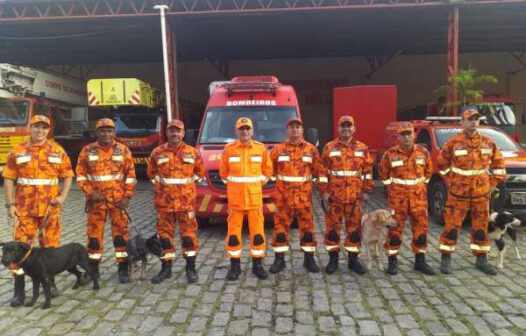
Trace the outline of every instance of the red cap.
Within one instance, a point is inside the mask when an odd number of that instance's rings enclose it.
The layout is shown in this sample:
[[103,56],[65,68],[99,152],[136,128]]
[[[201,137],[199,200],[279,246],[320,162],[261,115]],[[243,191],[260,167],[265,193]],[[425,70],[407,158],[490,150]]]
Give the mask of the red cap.
[[292,118],[288,119],[287,123],[287,127],[292,123],[297,123],[301,125],[302,127],[303,125],[303,123],[301,119],[299,118]]
[[414,128],[412,123],[408,122],[404,122],[398,127],[397,131],[399,134],[405,132],[414,132]]
[[340,125],[346,122],[348,122],[352,124],[353,125],[355,124],[352,116],[344,115],[345,116],[341,116],[338,121],[338,125]]
[[106,118],[102,118],[97,121],[95,129],[97,129],[101,127],[110,127],[115,128],[115,125],[112,119]]
[[43,115],[35,115],[31,118],[30,123],[31,124],[32,124],[36,123],[41,122],[45,123],[49,128],[51,124],[49,118]]
[[477,115],[479,119],[481,116],[477,109],[473,108],[469,108],[465,110],[464,110],[462,114],[462,118],[463,120],[468,119],[475,115]]
[[174,119],[169,122],[168,121],[167,128],[174,127],[176,127],[180,129],[184,130],[184,124],[181,120],[175,119]]

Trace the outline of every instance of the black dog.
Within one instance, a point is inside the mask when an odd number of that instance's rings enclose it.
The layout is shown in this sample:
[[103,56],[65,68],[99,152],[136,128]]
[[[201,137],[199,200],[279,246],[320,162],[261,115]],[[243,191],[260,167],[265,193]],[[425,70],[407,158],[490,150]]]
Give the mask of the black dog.
[[148,259],[148,256],[150,253],[160,257],[162,251],[160,241],[156,234],[148,239],[144,239],[140,234],[133,237],[128,241],[126,248],[128,256],[130,276],[132,281],[135,280],[135,270],[139,261],[141,262],[141,274],[140,279],[143,280],[146,278],[146,267]]
[[490,241],[494,241],[496,243],[498,250],[498,262],[497,267],[501,269],[503,268],[503,264],[505,253],[505,247],[504,234],[507,232],[513,243],[516,254],[516,259],[520,260],[521,258],[518,247],[517,240],[517,229],[520,225],[521,221],[513,216],[510,212],[502,211],[500,212],[495,212],[491,213],[488,228],[488,237]]
[[83,245],[76,243],[71,243],[58,248],[32,248],[28,243],[12,242],[0,244],[3,249],[2,264],[7,267],[12,263],[19,264],[27,275],[32,278],[33,288],[33,293],[32,300],[25,305],[28,307],[33,306],[39,295],[39,289],[41,282],[43,287],[45,298],[45,302],[41,309],[49,308],[51,302],[50,279],[56,275],[66,270],[76,276],[76,281],[73,287],[74,290],[81,285],[81,277],[82,273],[75,267],[78,265],[87,272],[94,282],[93,287],[94,290],[99,289],[98,280],[89,264],[88,253]]

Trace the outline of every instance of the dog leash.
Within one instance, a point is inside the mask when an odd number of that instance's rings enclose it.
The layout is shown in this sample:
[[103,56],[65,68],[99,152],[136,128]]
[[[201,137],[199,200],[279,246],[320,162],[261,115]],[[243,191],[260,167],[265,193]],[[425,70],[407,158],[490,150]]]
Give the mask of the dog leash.
[[[126,209],[120,207],[116,204],[106,199],[102,200],[104,201],[97,201],[98,202],[103,202],[116,208],[120,209],[126,216],[128,218],[129,224],[132,223],[132,219],[130,215]],[[94,203],[96,201],[88,200],[85,204],[85,213],[89,213],[90,211],[90,204]]]

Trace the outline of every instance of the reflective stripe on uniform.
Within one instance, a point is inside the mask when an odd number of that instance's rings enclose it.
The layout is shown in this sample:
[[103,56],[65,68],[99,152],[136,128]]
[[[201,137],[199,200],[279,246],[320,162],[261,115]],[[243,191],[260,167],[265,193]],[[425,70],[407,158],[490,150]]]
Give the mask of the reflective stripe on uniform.
[[426,182],[426,178],[424,177],[419,177],[421,178],[411,179],[407,179],[391,178],[392,182],[396,184],[411,186]]
[[329,251],[339,248],[339,245],[326,245],[326,250]]
[[97,253],[89,253],[88,255],[89,259],[91,259],[100,260],[102,255],[103,254]]
[[484,246],[479,245],[475,244],[470,244],[470,248],[473,250],[482,251],[490,251],[491,247],[490,245]]
[[444,170],[441,170],[440,173],[441,175],[445,175],[449,173],[451,169],[452,168],[448,168]]
[[274,252],[280,253],[289,251],[289,246],[276,246],[278,247],[273,247]]
[[301,249],[305,252],[314,252],[316,251],[316,247],[314,246],[301,246]]
[[57,185],[58,183],[58,179],[42,179],[22,178],[18,178],[17,180],[17,184],[24,185],[32,185],[36,186],[41,185]]
[[426,254],[424,253],[428,252],[424,249],[418,249],[417,252],[418,253]]
[[364,179],[366,179],[371,180],[372,178],[372,174],[366,174],[361,177]]
[[493,169],[492,172],[492,174],[497,175],[506,175],[506,169]]
[[345,246],[345,249],[349,252],[360,252],[360,249],[358,247],[354,246]]
[[182,253],[187,257],[192,257],[196,255],[196,251],[187,251]]
[[77,175],[76,180],[78,181],[76,182],[82,181],[86,181],[87,179],[85,175]]
[[126,184],[133,184],[137,182],[138,181],[134,178],[126,178],[125,183]]
[[86,175],[87,180],[92,181],[105,181],[122,180],[124,179],[124,175],[122,174],[114,174],[112,175]]
[[320,176],[319,179],[318,177],[319,183],[328,183],[328,177],[324,176]]
[[360,176],[362,172],[358,171],[341,171],[329,170],[329,173],[334,176],[347,177],[353,177]]
[[115,254],[116,258],[127,258],[128,256],[127,252],[122,252],[116,251]]
[[388,248],[387,253],[389,256],[397,254],[400,251],[396,249],[389,249]]
[[240,248],[239,250],[227,251],[228,255],[232,257],[239,257],[241,254],[242,250]]
[[173,185],[171,184],[179,185],[183,185],[188,184],[194,182],[194,178],[166,178],[158,176],[156,176],[155,179],[155,181],[165,185]]
[[456,246],[454,245],[446,245],[442,244],[439,246],[439,250],[449,251],[452,252],[456,250]]
[[171,259],[175,258],[175,253],[173,252],[170,252],[166,253],[159,258],[161,259]]
[[390,185],[392,182],[390,178],[389,179],[383,180],[382,181],[383,184],[386,185]]
[[244,177],[233,176],[228,176],[227,179],[227,181],[231,182],[240,183],[252,183],[265,181],[267,180],[265,176]]
[[9,270],[13,275],[20,276],[25,274],[24,270],[21,268],[17,268],[19,269],[14,269],[10,270],[12,269]]
[[287,182],[307,182],[311,180],[313,178],[310,176],[287,176],[277,175],[276,177],[278,181],[279,180]]
[[251,249],[251,254],[255,256],[263,256],[265,254],[265,250],[255,250]]
[[481,175],[487,172],[487,169],[473,170],[465,170],[455,167],[453,167],[451,168],[454,173],[464,176],[476,176]]

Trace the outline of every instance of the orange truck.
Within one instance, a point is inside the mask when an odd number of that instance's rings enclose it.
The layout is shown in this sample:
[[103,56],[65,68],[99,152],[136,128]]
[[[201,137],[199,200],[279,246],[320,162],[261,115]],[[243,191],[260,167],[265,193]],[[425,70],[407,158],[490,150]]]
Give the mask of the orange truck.
[[86,141],[86,133],[89,129],[88,121],[84,117],[84,107],[86,103],[86,94],[83,82],[72,79],[66,78],[31,68],[6,64],[0,64],[0,174],[6,163],[7,156],[13,147],[29,139],[29,121],[33,115],[47,115],[53,122],[53,130],[50,134],[57,142],[61,143],[73,160],[75,154]]
[[[219,165],[221,156],[226,144],[236,139],[234,122],[240,117],[245,116],[252,119],[254,127],[254,139],[263,143],[269,151],[278,143],[286,138],[286,123],[289,118],[301,117],[299,105],[295,91],[292,86],[281,84],[276,76],[245,76],[232,78],[230,81],[210,83],[210,95],[199,130],[195,129],[188,129],[186,133],[186,142],[196,146],[204,160],[207,170],[206,178],[197,185],[196,216],[201,224],[208,222],[212,218],[227,218],[227,205],[226,186],[222,181],[219,175]],[[274,182],[269,182],[263,188],[263,211],[266,218],[271,220],[275,207],[273,196],[276,192]],[[306,139],[315,145],[318,141],[317,129],[306,129]]]
[[[501,151],[505,160],[507,175],[506,180],[498,185],[499,197],[493,201],[492,205],[495,210],[507,210],[523,221],[526,221],[526,150],[522,149],[510,136],[499,128],[488,126],[480,126],[479,133],[492,138]],[[449,117],[428,117],[427,120],[411,120],[415,128],[415,142],[427,148],[431,153],[435,167],[433,175],[428,185],[428,195],[430,216],[438,223],[443,223],[443,211],[447,199],[448,181],[447,176],[440,175],[436,165],[436,160],[441,149],[450,137],[461,132],[460,117],[455,118]],[[387,126],[380,153],[397,143],[397,130],[401,122],[392,122]]]

